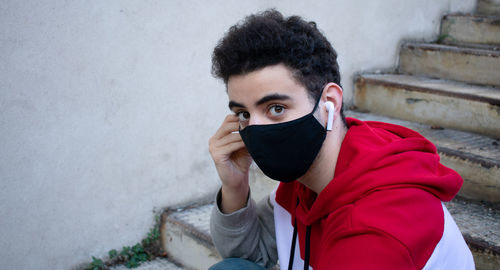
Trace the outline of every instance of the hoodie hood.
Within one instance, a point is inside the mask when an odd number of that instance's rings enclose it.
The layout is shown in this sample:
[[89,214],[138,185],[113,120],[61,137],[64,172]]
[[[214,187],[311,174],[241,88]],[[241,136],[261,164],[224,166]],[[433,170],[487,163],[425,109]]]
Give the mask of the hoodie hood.
[[[434,145],[418,133],[402,126],[379,122],[369,121],[365,122],[352,118],[347,118],[347,124],[349,128],[343,141],[335,169],[334,177],[318,196],[312,191],[297,181],[286,184],[280,184],[280,189],[286,189],[292,192],[280,192],[280,194],[295,194],[294,198],[282,198],[296,206],[291,215],[305,225],[310,225],[333,212],[341,206],[353,203],[375,191],[403,188],[416,188],[424,190],[434,195],[442,201],[449,201],[457,194],[463,182],[462,178],[454,171],[442,165]],[[300,205],[296,205],[298,199]]]

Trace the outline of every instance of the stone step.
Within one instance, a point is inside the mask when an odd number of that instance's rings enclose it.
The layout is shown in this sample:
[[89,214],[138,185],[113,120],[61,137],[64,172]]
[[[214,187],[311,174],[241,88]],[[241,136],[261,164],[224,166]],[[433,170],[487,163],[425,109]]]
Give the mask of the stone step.
[[470,199],[481,201],[486,201],[500,206],[500,140],[493,139],[489,137],[476,134],[449,129],[433,128],[428,125],[405,121],[387,117],[353,111],[346,111],[346,116],[352,117],[366,121],[378,121],[391,123],[407,127],[418,132],[435,144],[440,155],[442,163],[458,172],[464,180],[464,184],[459,195]]
[[[206,269],[220,259],[216,252],[210,237],[209,226],[209,219],[213,203],[202,205],[195,205],[188,207],[170,210],[164,214],[164,222],[162,226],[162,234],[163,246],[165,250],[169,251],[169,255],[177,262],[189,269]],[[500,265],[500,234],[498,229],[500,225],[500,213],[497,209],[489,208],[483,205],[457,199],[446,204],[457,224],[461,230],[473,253],[477,269],[482,270],[499,269]]]
[[[157,258],[155,260],[143,263],[139,266],[133,269],[138,270],[185,270],[185,268],[179,266],[166,259],[162,258]],[[126,270],[130,269],[123,265],[112,267],[111,266],[110,270]]]
[[440,41],[447,44],[465,44],[469,43],[478,44],[500,45],[500,16],[492,17],[476,15],[470,15],[452,14],[444,16],[441,25],[441,30]]
[[478,0],[477,3],[476,12],[480,14],[489,15],[500,15],[500,0]]
[[355,87],[354,98],[356,107],[376,114],[390,116],[401,119],[433,125],[462,130],[488,135],[500,139],[500,88],[472,85],[450,81],[430,78],[397,74],[366,74],[358,76],[355,80]]
[[167,210],[162,216],[161,233],[162,245],[169,258],[187,268],[200,270],[205,269],[221,260],[221,259],[214,246],[210,235],[209,226],[210,214],[214,203],[207,204],[195,204],[185,207]]
[[496,47],[459,47],[450,45],[423,43],[406,43],[401,46],[398,71],[401,73],[413,75],[422,75],[437,78],[447,79],[476,84],[487,85],[500,86],[500,50]]
[[455,220],[471,250],[474,258],[476,269],[481,270],[496,270],[500,269],[500,210],[483,205],[469,202],[469,201],[457,198],[445,204],[450,213]]

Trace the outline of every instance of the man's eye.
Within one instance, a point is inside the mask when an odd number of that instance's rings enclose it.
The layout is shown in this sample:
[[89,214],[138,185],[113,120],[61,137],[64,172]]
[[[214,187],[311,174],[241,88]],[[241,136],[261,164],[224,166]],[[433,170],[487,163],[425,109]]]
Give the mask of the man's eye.
[[272,105],[274,106],[270,107],[269,111],[272,116],[279,116],[283,114],[285,110],[285,108],[283,106],[279,105]]
[[243,111],[244,112],[240,112],[236,113],[236,114],[241,122],[246,121],[250,118],[250,114],[249,112]]

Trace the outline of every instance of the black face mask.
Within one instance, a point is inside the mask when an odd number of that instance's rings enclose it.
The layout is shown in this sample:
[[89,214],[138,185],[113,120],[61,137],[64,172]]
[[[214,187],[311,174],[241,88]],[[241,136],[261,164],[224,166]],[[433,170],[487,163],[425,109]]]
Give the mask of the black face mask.
[[326,137],[326,130],[313,115],[314,112],[318,106],[319,99],[312,112],[300,118],[288,122],[266,125],[251,125],[239,131],[246,147],[253,159],[264,174],[272,179],[284,182],[290,182],[295,180],[304,175],[310,167],[318,154]]

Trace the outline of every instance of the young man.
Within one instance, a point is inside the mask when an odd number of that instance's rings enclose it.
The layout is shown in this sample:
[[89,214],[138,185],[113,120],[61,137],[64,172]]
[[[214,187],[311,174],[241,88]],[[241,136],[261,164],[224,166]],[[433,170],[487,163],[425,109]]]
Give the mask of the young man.
[[[434,145],[417,133],[403,127],[379,122],[365,122],[350,118],[345,119],[342,110],[342,91],[335,51],[313,23],[304,22],[299,16],[284,18],[279,12],[272,10],[248,17],[243,22],[232,27],[215,49],[213,55],[213,73],[226,83],[232,115],[228,115],[209,143],[210,152],[222,183],[211,219],[211,232],[216,248],[224,258],[233,258],[214,265],[214,269],[254,269],[271,268],[278,260],[282,269],[474,269],[472,256],[456,225],[441,201],[450,201],[462,186],[462,180],[457,173],[441,165]],[[248,172],[252,159],[267,176],[281,182],[278,188],[265,200],[257,205],[250,198]]]

